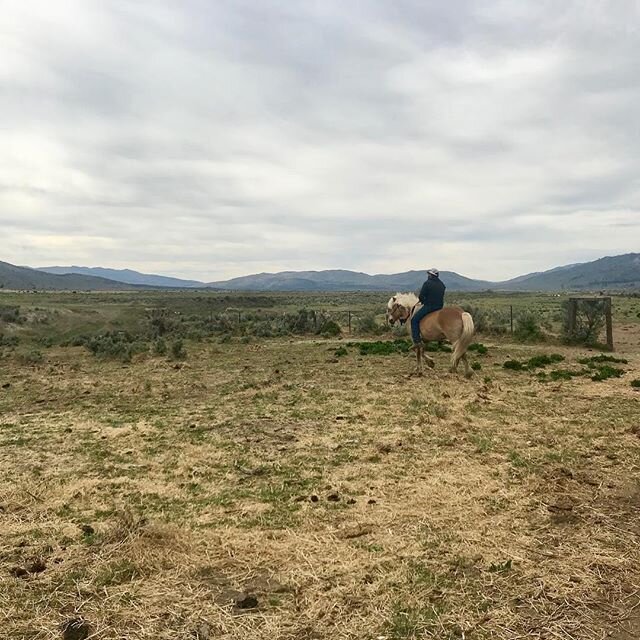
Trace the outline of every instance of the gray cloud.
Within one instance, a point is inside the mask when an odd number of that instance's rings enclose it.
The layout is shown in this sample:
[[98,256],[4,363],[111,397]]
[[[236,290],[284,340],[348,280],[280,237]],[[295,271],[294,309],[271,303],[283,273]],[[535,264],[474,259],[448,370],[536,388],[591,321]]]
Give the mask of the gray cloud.
[[0,26],[0,224],[3,231],[3,259],[20,264],[77,263],[132,268],[209,279],[265,270],[342,267],[385,273],[434,264],[477,277],[496,278],[639,248],[640,228],[640,140],[636,112],[640,97],[639,16],[636,3],[556,2],[523,3],[511,1],[426,3],[417,0],[303,3],[276,1],[101,2],[70,0],[51,4],[31,0],[9,4]]

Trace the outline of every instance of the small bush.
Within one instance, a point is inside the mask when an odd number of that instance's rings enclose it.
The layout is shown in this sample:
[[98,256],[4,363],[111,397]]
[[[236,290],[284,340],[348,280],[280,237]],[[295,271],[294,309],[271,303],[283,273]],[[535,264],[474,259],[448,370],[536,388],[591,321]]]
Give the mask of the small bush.
[[521,342],[535,342],[544,340],[544,335],[541,329],[539,321],[537,317],[531,313],[525,313],[516,318],[514,337]]
[[564,301],[562,306],[563,316],[562,337],[564,342],[571,344],[583,344],[595,346],[598,342],[598,338],[604,326],[606,318],[605,313],[605,304],[604,300],[593,299],[595,300],[579,300],[577,303],[575,326],[570,331],[569,322],[569,313],[570,303],[568,300]]
[[378,335],[385,331],[385,327],[380,325],[377,323],[374,315],[370,314],[358,319],[356,323],[355,329],[358,334],[367,335],[367,334]]
[[335,321],[331,320],[326,320],[321,326],[318,332],[322,335],[326,337],[336,337],[341,335],[341,329],[339,325]]
[[526,369],[525,364],[520,361],[512,359],[507,361],[503,363],[503,368],[510,370],[517,371],[521,371]]
[[631,387],[636,388],[640,388],[640,379],[635,379],[630,382]]
[[161,338],[160,338],[155,342],[154,349],[154,353],[159,356],[165,356],[167,353],[167,346],[165,340]]
[[29,350],[31,351],[20,353],[18,356],[19,361],[21,364],[28,365],[40,364],[44,361],[44,357],[42,353],[38,350]]
[[124,362],[130,362],[134,352],[145,350],[147,346],[140,344],[136,345],[136,338],[127,332],[121,331],[115,331],[87,338],[77,337],[72,344],[83,344],[94,356],[119,359]]
[[19,340],[18,336],[12,336],[0,334],[0,347],[4,346],[9,347],[17,346],[19,344]]
[[20,315],[20,311],[19,307],[13,307],[0,305],[0,321],[4,322],[8,324],[20,324],[24,323],[25,319]]
[[482,368],[482,366],[480,362],[474,361],[471,365],[471,369],[475,371],[481,370]]
[[172,342],[171,347],[171,355],[173,359],[178,360],[183,360],[187,358],[187,353],[184,344],[183,340],[179,339]]
[[342,346],[337,349],[336,350],[334,354],[337,357],[342,357],[347,355],[348,351],[346,347]]

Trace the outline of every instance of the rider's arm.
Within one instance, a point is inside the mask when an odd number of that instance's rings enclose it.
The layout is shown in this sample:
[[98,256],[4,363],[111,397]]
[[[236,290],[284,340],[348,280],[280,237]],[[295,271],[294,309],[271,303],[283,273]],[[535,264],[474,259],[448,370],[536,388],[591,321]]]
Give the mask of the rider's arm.
[[424,306],[426,303],[428,298],[430,286],[429,288],[429,283],[427,280],[423,285],[419,295],[419,300]]

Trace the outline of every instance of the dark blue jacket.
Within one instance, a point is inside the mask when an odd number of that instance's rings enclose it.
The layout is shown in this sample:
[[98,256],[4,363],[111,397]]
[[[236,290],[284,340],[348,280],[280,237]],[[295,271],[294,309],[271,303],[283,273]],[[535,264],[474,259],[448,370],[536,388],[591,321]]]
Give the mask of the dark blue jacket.
[[428,312],[431,312],[444,308],[444,296],[446,287],[443,282],[438,278],[430,276],[426,282],[423,285],[418,298]]

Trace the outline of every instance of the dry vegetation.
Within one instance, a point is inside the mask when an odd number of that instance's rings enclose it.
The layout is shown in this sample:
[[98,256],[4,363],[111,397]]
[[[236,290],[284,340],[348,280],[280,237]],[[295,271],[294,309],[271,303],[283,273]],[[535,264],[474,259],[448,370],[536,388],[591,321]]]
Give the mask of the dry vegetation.
[[640,394],[629,382],[640,377],[639,325],[618,325],[625,375],[599,382],[583,377],[544,383],[533,372],[504,370],[505,360],[559,352],[574,366],[586,350],[526,345],[483,339],[489,352],[472,354],[481,367],[471,381],[446,373],[447,353],[433,353],[438,367],[423,379],[409,377],[414,362],[409,354],[363,355],[354,346],[335,352],[346,340],[307,338],[188,342],[185,362],[149,354],[134,356],[132,363],[95,359],[86,348],[52,346],[37,363],[7,355],[0,365],[0,637],[18,639],[302,639],[539,638],[631,640],[640,636],[640,423]]

